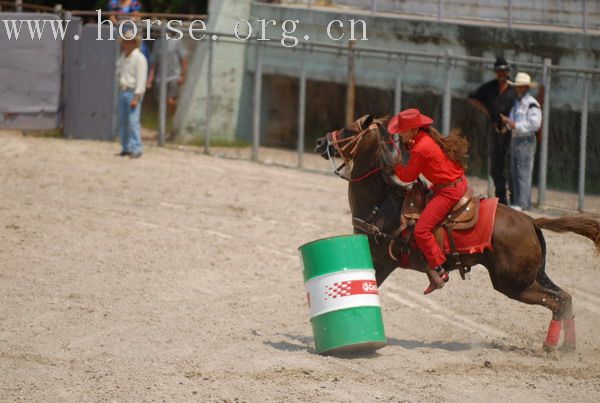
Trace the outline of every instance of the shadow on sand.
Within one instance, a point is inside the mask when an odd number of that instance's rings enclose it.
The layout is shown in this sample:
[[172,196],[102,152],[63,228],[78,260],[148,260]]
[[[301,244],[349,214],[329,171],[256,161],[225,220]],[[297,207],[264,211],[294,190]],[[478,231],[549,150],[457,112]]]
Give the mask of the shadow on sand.
[[[398,346],[402,348],[410,350],[419,349],[434,349],[455,352],[474,350],[489,350],[512,351],[516,349],[513,347],[496,343],[477,343],[443,342],[439,341],[433,342],[424,342],[415,340],[411,340],[392,338],[387,338],[387,346]],[[311,354],[317,354],[314,345],[314,338],[312,337],[288,334],[276,334],[289,340],[276,341],[268,340],[263,343],[279,351],[291,352],[305,351]],[[374,358],[380,356],[376,351],[371,352],[334,355],[340,358]]]

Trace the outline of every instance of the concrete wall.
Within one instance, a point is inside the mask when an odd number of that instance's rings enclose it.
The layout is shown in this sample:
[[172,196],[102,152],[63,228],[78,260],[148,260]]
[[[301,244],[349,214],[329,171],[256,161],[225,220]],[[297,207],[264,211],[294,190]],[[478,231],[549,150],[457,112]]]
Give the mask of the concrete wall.
[[[255,4],[251,14],[280,21],[294,19],[301,21],[296,36],[310,35],[310,41],[343,46],[348,42],[341,41],[335,42],[327,37],[325,27],[333,19],[345,21],[355,17],[365,20],[368,30],[368,42],[358,41],[356,48],[374,48],[386,50],[403,50],[425,52],[442,55],[449,49],[453,55],[480,56],[493,60],[496,55],[501,54],[514,63],[525,62],[543,63],[543,58],[551,58],[553,63],[567,67],[595,67],[599,65],[600,37],[580,34],[510,29],[488,26],[477,26],[409,20],[381,15],[358,15],[333,9],[327,11],[280,7]],[[344,82],[346,65],[337,55],[320,54],[316,50],[308,57],[301,51],[276,47],[267,49],[265,60],[267,71],[298,76],[302,62],[308,70],[311,78]],[[378,59],[359,54],[357,69],[358,84],[386,88],[393,84],[399,67],[396,61],[388,58]],[[446,68],[437,63],[414,62],[409,61],[406,72],[405,84],[416,86],[423,85],[432,86],[443,78],[438,74]],[[489,75],[482,69],[481,74],[475,74],[458,65],[452,84],[454,90],[461,91],[470,88]],[[561,102],[570,103],[579,97],[569,93],[569,88],[564,88],[561,94]],[[269,33],[273,38],[277,38],[280,32],[272,28]],[[252,63],[247,66],[252,70]]]
[[[340,0],[318,1],[313,0],[312,3],[324,5],[329,4],[340,7],[346,6],[369,11],[374,9],[378,12],[387,12],[428,16],[437,16],[440,11],[443,18],[483,19],[494,21],[507,21],[509,17],[509,0],[465,0],[442,1],[440,10],[438,0]],[[512,19],[514,23],[554,25],[580,27],[583,21],[584,1],[589,28],[600,29],[600,2],[591,0],[510,0],[512,4]],[[282,3],[286,4],[307,5],[309,0],[283,0]]]
[[[211,128],[214,128],[215,138],[221,138],[232,141],[238,133],[238,127],[246,127],[245,122],[239,122],[239,115],[243,119],[247,119],[244,105],[240,101],[243,92],[248,92],[245,76],[246,50],[245,46],[240,42],[214,41],[213,73],[212,79],[213,87]],[[198,43],[198,47],[190,64],[190,79],[185,85],[181,101],[176,114],[174,128],[177,137],[185,141],[205,133],[207,89],[206,83],[208,66],[207,61],[208,42],[212,40],[208,36]],[[231,36],[233,28],[238,20],[247,19],[250,14],[250,0],[211,0],[209,4],[209,16],[208,31]]]

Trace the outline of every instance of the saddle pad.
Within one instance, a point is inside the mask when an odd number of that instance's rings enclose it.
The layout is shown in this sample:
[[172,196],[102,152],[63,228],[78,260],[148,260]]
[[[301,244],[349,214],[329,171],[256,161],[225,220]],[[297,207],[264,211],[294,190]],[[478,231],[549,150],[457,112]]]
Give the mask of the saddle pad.
[[[470,254],[481,253],[486,249],[492,249],[492,245],[491,241],[495,220],[495,215],[498,204],[498,198],[490,198],[480,200],[479,220],[473,228],[466,230],[456,230],[452,232],[455,241],[457,252],[464,254]],[[444,240],[444,253],[448,254],[452,252],[449,245],[447,232],[443,230]]]

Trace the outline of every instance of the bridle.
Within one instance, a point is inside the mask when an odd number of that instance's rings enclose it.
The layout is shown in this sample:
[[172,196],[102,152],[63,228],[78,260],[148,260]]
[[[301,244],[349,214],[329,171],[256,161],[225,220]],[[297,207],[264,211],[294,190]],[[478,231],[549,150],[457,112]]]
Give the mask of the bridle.
[[[326,137],[327,141],[327,145],[326,149],[328,157],[331,163],[334,174],[350,182],[359,182],[382,170],[383,168],[379,167],[372,170],[358,178],[352,178],[351,174],[353,167],[352,161],[356,155],[356,152],[365,134],[370,131],[373,127],[377,127],[376,124],[372,124],[356,134],[344,138],[338,139],[339,134],[343,131],[343,129],[327,133]],[[337,168],[335,161],[335,153],[330,153],[330,147],[334,148],[343,160],[343,161]],[[345,175],[341,171],[345,166],[347,174]]]

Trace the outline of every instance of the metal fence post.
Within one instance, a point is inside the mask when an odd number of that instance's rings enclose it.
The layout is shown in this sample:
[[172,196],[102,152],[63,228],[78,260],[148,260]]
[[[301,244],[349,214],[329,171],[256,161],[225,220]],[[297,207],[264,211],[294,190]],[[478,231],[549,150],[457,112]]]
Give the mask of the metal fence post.
[[159,41],[160,47],[159,59],[160,76],[159,99],[159,125],[158,146],[164,146],[166,136],[167,116],[167,51],[168,53],[167,45],[166,30],[167,26],[166,21],[162,21]]
[[210,134],[211,120],[212,92],[213,64],[213,40],[209,38],[208,42],[207,69],[207,84],[206,107],[205,129],[204,146],[204,154],[210,154],[210,145],[211,136]]
[[312,7],[313,0],[308,0],[308,8],[311,9]]
[[448,135],[450,131],[451,117],[451,79],[452,67],[451,50],[447,50],[446,55],[446,67],[445,84],[443,96],[443,111],[442,113],[443,121],[442,129],[444,137]]
[[399,64],[399,70],[396,79],[395,88],[394,109],[393,113],[396,113],[400,111],[402,106],[402,84],[405,62],[406,64],[406,60],[403,56],[401,59],[402,60]]
[[579,192],[579,198],[578,209],[583,212],[584,208],[585,186],[586,170],[586,158],[587,136],[588,116],[589,94],[589,90],[591,78],[586,75],[584,78],[584,86],[582,102],[581,119],[580,144],[579,165],[579,184],[578,188]]
[[551,81],[551,71],[550,69],[552,64],[551,59],[546,58],[544,61],[543,71],[544,93],[543,118],[542,137],[540,152],[539,181],[538,203],[540,206],[545,204],[547,179],[547,162],[549,137],[550,115],[550,103]]
[[348,50],[348,72],[346,100],[346,124],[349,125],[354,121],[355,107],[355,98],[356,92],[355,83],[355,64],[354,41],[349,41]]
[[582,0],[582,23],[583,33],[586,34],[587,34],[587,7],[586,0]]
[[253,123],[253,132],[252,153],[251,158],[253,161],[257,161],[260,142],[260,129],[261,107],[261,102],[262,98],[261,94],[262,88],[262,48],[257,42],[256,47],[255,74],[254,79],[254,100]]
[[507,11],[507,20],[508,28],[512,28],[512,4],[512,0],[508,0]]
[[372,13],[376,13],[377,11],[377,0],[372,0],[371,3],[371,11]]
[[306,69],[303,64],[300,78],[299,93],[299,103],[298,126],[298,142],[297,146],[298,154],[298,167],[303,168],[304,163],[303,156],[304,152],[305,136],[305,119],[306,97]]
[[442,13],[443,15],[442,8],[442,0],[438,0],[438,4],[437,8],[438,14],[438,22],[441,22],[442,18]]

